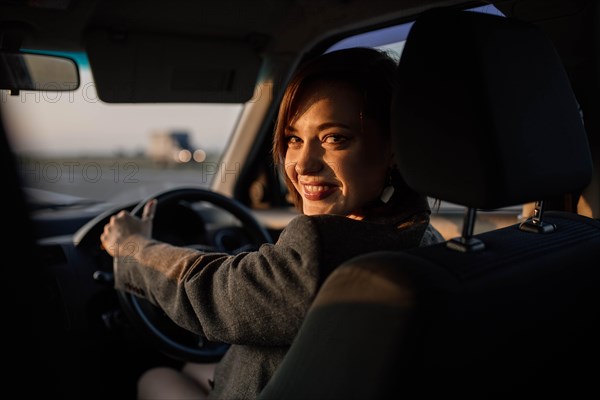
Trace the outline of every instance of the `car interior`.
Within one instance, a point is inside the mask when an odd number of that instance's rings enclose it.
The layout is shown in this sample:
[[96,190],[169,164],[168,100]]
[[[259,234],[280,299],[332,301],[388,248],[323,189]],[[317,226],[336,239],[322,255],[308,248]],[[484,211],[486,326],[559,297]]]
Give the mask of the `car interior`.
[[[228,346],[212,343],[177,326],[157,308],[113,287],[112,260],[100,245],[100,234],[108,219],[123,208],[139,216],[147,199],[159,198],[153,237],[203,251],[236,254],[274,241],[297,212],[291,204],[281,173],[272,163],[271,142],[278,104],[288,79],[302,62],[337,48],[357,46],[377,47],[397,55],[398,65],[391,125],[400,170],[410,187],[432,199],[431,222],[445,237],[445,243],[405,251],[365,254],[340,265],[323,284],[285,360],[259,397],[265,399],[432,397],[446,395],[483,399],[525,398],[561,395],[576,399],[597,392],[598,360],[600,225],[600,2],[596,0],[432,0],[195,2],[64,0],[0,1],[0,129],[6,211],[5,270],[8,391],[25,395],[77,399],[135,398],[136,379],[151,366],[218,361]],[[155,122],[166,109],[169,123]]]

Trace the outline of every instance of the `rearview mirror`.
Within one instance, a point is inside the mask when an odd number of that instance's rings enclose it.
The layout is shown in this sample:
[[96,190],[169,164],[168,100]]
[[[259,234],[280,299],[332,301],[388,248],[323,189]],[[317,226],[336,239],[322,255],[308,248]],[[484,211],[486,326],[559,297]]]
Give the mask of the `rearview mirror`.
[[8,52],[0,51],[0,89],[13,90],[30,90],[63,91],[74,90],[78,88],[80,83],[77,65],[73,60],[65,57],[30,53]]

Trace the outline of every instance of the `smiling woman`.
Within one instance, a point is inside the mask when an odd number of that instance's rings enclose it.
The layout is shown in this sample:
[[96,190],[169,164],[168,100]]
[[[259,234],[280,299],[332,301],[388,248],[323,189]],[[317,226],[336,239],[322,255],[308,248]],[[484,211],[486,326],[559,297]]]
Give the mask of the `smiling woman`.
[[[150,239],[155,202],[147,202],[143,218],[138,218],[123,210],[111,218],[101,237],[103,246],[115,260],[115,284],[118,289],[146,299],[158,306],[177,324],[210,340],[232,344],[216,369],[188,364],[181,372],[163,368],[151,369],[139,381],[138,398],[184,398],[208,396],[212,398],[254,398],[267,382],[284,355],[322,282],[337,265],[350,257],[365,252],[426,246],[444,240],[429,223],[429,207],[426,199],[408,188],[395,168],[390,150],[390,109],[393,77],[397,64],[383,52],[366,48],[352,48],[326,54],[305,65],[291,81],[281,103],[274,141],[274,157],[283,163],[289,187],[303,213],[288,224],[275,244],[264,244],[257,250],[234,255],[214,254],[174,246]],[[344,244],[337,243],[339,235],[344,235]]]
[[299,116],[291,121],[285,131],[285,138],[287,145],[285,156],[285,165],[286,175],[293,184],[295,190],[301,197],[301,207],[304,215],[331,214],[345,215],[361,220],[369,210],[362,209],[381,193],[389,170],[393,168],[392,155],[384,134],[379,132],[381,128],[371,119],[363,118],[361,98],[353,87],[343,83],[322,81],[313,83],[303,89],[309,94],[300,94],[293,114]]

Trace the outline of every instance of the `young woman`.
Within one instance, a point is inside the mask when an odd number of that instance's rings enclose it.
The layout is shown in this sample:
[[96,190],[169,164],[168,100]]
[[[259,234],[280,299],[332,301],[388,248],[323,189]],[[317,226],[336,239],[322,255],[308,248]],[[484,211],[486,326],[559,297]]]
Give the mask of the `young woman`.
[[394,167],[394,157],[391,151],[389,120],[395,62],[384,53],[372,49],[356,48],[325,54],[302,67],[288,85],[281,104],[275,130],[273,150],[275,163],[283,167],[288,187],[302,214],[290,222],[275,244],[264,244],[256,251],[235,255],[204,253],[192,249],[177,247],[151,239],[152,203],[148,205],[141,220],[124,211],[112,217],[101,238],[105,249],[134,244],[138,250],[134,262],[115,259],[116,288],[123,290],[134,288],[165,311],[176,323],[213,341],[231,343],[230,348],[213,373],[211,365],[186,364],[181,372],[162,368],[149,370],[138,383],[138,398],[255,398],[274,372],[290,345],[321,283],[337,265],[357,255],[380,250],[397,250],[434,243],[443,239],[429,224],[429,208],[426,199],[409,189]]

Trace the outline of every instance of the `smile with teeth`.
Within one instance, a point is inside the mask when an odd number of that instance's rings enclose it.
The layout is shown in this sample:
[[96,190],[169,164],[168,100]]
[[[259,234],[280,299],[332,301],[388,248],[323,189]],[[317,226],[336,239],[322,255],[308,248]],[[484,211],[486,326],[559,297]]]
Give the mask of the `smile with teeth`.
[[335,192],[337,188],[337,186],[325,184],[302,184],[303,188],[303,195],[305,199],[310,200],[316,201],[321,200],[329,196]]
[[331,189],[331,187],[326,185],[304,185],[305,191],[309,192],[313,192],[324,191]]

